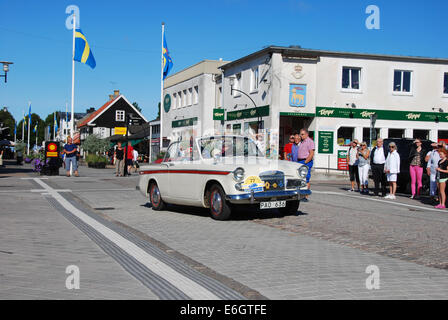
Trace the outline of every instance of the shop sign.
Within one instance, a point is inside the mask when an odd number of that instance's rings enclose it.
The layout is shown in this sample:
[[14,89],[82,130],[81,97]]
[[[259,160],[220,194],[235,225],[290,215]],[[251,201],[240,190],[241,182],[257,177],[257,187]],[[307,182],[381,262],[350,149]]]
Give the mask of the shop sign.
[[227,121],[238,120],[242,119],[260,117],[269,116],[269,105],[265,105],[267,106],[263,106],[255,108],[245,109],[236,111],[228,112],[227,113]]
[[319,131],[318,134],[318,153],[323,154],[333,154],[334,136],[334,132],[332,131]]
[[448,113],[430,112],[400,111],[388,110],[361,109],[345,108],[320,107],[316,107],[316,117],[350,118],[361,119],[370,119],[370,116],[376,114],[377,116],[377,120],[420,121],[439,122],[448,122]]
[[214,110],[213,108],[213,120],[220,120],[224,121],[225,119],[224,114],[224,112],[225,114],[224,109],[219,108],[215,108]]
[[347,156],[348,150],[338,150],[338,170],[344,170],[346,171],[350,168],[348,168]]
[[126,135],[126,127],[115,127],[114,130],[114,134],[117,135]]
[[172,128],[175,128],[188,126],[192,126],[196,124],[198,119],[199,118],[195,117],[193,118],[185,119],[174,121],[172,121]]
[[295,107],[305,107],[306,103],[306,85],[290,84],[289,93],[289,105]]
[[164,98],[163,105],[164,103],[164,109],[166,113],[168,113],[170,109],[171,105],[171,98],[169,94],[166,94]]

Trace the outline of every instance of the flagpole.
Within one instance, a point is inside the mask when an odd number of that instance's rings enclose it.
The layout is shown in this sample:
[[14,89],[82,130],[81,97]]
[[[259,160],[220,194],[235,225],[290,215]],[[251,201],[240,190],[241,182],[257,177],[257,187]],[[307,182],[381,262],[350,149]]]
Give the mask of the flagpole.
[[56,141],[56,125],[55,127],[56,121],[56,110],[54,113],[53,129],[53,140]]
[[36,123],[36,132],[35,130],[36,136],[36,146],[37,148],[38,138],[38,126]]
[[161,84],[160,103],[160,147],[159,152],[161,152],[163,147],[163,92],[164,88],[163,73],[163,58],[164,60],[163,53],[163,49],[164,43],[163,45],[164,35],[164,22],[162,22],[162,26],[161,51]]
[[[73,38],[72,45],[73,43],[72,50],[72,87],[71,108],[71,136],[73,139],[74,133],[74,91],[75,71],[75,59],[74,61],[75,53],[75,42],[76,22],[76,16],[74,12],[73,17]],[[73,172],[73,166],[71,161],[70,163],[70,176],[72,176]]]
[[66,107],[65,122],[65,127],[66,129],[64,137],[65,136],[64,140],[65,138],[65,142],[67,142],[67,138],[68,126],[68,104],[66,101]]
[[[31,118],[31,114],[29,110],[28,128],[28,136],[27,143],[28,141],[27,145],[28,143],[27,149],[27,153],[29,156],[30,152],[30,134]],[[29,103],[29,109],[30,111],[31,104],[30,100]]]
[[26,122],[25,118],[25,114],[23,110],[23,117],[24,119],[22,125],[22,144],[25,140],[24,135],[25,133],[24,132],[25,120]]

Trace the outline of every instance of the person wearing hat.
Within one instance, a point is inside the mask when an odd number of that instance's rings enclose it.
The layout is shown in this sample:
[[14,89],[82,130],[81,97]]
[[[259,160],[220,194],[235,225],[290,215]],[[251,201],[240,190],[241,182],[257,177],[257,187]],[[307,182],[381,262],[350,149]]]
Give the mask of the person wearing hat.
[[397,187],[397,178],[400,171],[400,157],[397,151],[397,147],[395,142],[390,142],[388,146],[389,150],[384,167],[384,171],[386,174],[387,180],[390,186],[390,194],[384,198],[389,199],[395,200],[396,198],[395,194]]
[[[418,199],[420,195],[422,187],[422,181],[424,161],[425,155],[426,155],[422,147],[422,143],[420,139],[415,139],[413,146],[410,151],[409,157],[408,157],[410,165],[411,187],[412,194],[410,198],[413,199]],[[417,191],[416,188],[416,183],[417,185]]]
[[439,156],[438,148],[443,148],[442,144],[434,143],[432,143],[431,146],[433,149],[426,154],[425,161],[427,162],[427,166],[426,169],[427,173],[430,178],[430,197],[434,200],[438,202],[439,201],[438,197],[437,186],[436,175],[437,173],[438,163],[440,159],[440,154]]

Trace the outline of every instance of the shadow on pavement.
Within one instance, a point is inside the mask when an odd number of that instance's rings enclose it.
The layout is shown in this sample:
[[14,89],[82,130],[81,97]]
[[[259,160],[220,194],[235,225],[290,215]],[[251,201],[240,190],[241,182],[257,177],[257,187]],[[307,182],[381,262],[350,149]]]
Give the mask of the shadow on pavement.
[[[234,209],[228,221],[239,221],[256,220],[265,219],[280,218],[286,216],[280,213],[277,209],[263,210],[259,210],[257,207],[248,205],[241,205]],[[184,206],[169,204],[166,210],[172,212],[197,216],[211,219],[209,209],[205,208],[189,206]],[[296,214],[290,215],[291,216],[304,216],[309,214],[303,212],[299,210]],[[140,207],[152,208],[151,204],[149,202],[147,203]]]
[[0,167],[0,178],[3,178],[10,177],[15,174],[20,173],[32,173],[33,171],[32,169],[28,167],[24,167],[23,165],[18,165],[16,164],[16,160],[3,160],[3,162],[4,166]]

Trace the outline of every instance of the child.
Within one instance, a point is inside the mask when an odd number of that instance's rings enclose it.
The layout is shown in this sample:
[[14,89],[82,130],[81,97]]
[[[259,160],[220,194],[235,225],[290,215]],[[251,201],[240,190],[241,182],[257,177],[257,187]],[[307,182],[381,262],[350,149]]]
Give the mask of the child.
[[446,197],[445,190],[446,182],[448,179],[448,161],[447,159],[448,155],[448,151],[444,148],[439,148],[438,150],[440,157],[439,163],[437,164],[440,166],[436,169],[437,173],[437,178],[439,193],[439,205],[435,206],[435,208],[442,209],[446,209],[445,205]]

